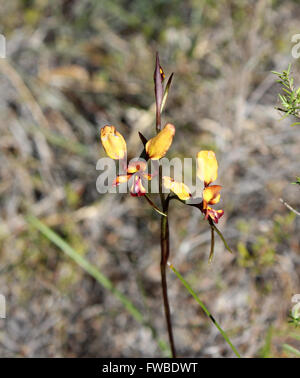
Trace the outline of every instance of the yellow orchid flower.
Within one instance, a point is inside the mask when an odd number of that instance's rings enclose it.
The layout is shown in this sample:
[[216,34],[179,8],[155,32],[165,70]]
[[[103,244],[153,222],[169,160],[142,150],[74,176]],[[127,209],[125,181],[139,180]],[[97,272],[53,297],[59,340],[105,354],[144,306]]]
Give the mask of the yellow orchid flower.
[[204,185],[207,186],[212,182],[216,180],[217,179],[218,165],[216,157],[214,152],[212,151],[200,151],[197,155],[197,175],[201,181],[204,181]]
[[181,200],[188,200],[191,196],[190,190],[189,190],[188,186],[181,182],[173,181],[175,180],[169,177],[165,176],[163,178],[163,184],[165,188],[170,190],[174,192]]
[[201,210],[204,214],[207,220],[209,216],[213,221],[213,222],[218,223],[219,218],[224,214],[224,210],[216,210],[212,209],[209,205],[217,204],[220,200],[220,191],[222,187],[219,185],[209,185],[217,179],[218,164],[214,151],[200,151],[197,155],[197,159],[198,167],[197,174],[200,179],[204,181],[203,200]]
[[101,129],[101,141],[104,149],[109,157],[113,159],[118,160],[122,159],[126,156],[127,152],[127,149],[126,142],[122,135],[118,132],[114,126],[110,125],[107,125],[102,128]]
[[[219,185],[209,185],[217,178],[217,174],[218,164],[215,155],[213,151],[201,151],[197,154],[198,162],[198,176],[204,183],[204,187],[202,195],[202,202],[196,205],[192,203],[187,203],[192,206],[195,206],[200,209],[203,214],[205,215],[205,219],[211,218],[213,222],[218,223],[219,218],[224,214],[224,210],[214,210],[210,205],[217,204],[220,200],[220,191],[222,187]],[[174,192],[181,200],[185,201],[191,198],[191,193],[189,187],[182,183],[174,181],[172,178],[165,176],[163,178],[163,183],[166,188]]]
[[174,135],[175,135],[175,126],[169,123],[158,133],[158,134],[147,142],[145,147],[148,157],[153,160],[158,160],[164,156],[170,147],[172,143]]

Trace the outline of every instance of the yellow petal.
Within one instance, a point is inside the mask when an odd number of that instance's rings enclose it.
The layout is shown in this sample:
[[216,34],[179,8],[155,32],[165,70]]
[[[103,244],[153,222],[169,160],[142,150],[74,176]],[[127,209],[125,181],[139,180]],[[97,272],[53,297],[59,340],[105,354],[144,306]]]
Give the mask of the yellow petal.
[[220,193],[219,193],[222,187],[219,185],[214,185],[206,187],[205,188],[203,191],[203,199],[204,203],[209,204],[215,204],[219,202],[220,200]]
[[198,176],[200,180],[204,181],[205,185],[206,186],[217,179],[218,164],[216,158],[215,153],[212,151],[200,151],[197,155],[197,176]]
[[189,188],[183,183],[174,181],[172,178],[165,176],[163,178],[163,184],[165,188],[170,190],[174,192],[181,200],[188,200],[191,196],[191,194]]
[[175,134],[175,126],[169,123],[155,136],[155,137],[149,140],[146,144],[146,151],[150,159],[155,160],[157,160],[161,158],[165,155],[172,143],[173,138]]
[[101,129],[101,141],[104,149],[109,157],[116,160],[122,159],[126,156],[127,150],[126,143],[122,135],[118,132],[114,126],[110,125],[107,125],[102,128]]

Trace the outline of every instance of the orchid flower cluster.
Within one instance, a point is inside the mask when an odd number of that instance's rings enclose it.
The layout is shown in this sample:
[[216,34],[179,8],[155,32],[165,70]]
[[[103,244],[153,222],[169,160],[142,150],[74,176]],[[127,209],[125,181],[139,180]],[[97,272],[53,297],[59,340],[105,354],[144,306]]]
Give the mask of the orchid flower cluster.
[[[175,133],[175,126],[168,122],[162,129],[161,124],[161,114],[167,99],[173,75],[170,76],[164,88],[165,75],[161,66],[157,54],[154,75],[156,110],[156,135],[148,140],[139,132],[139,136],[144,147],[141,156],[135,161],[127,162],[127,144],[121,133],[112,125],[105,125],[101,130],[101,142],[106,153],[110,158],[117,160],[125,173],[117,175],[113,182],[115,186],[125,183],[130,186],[130,195],[145,198],[148,202],[161,216],[161,273],[164,304],[172,355],[176,355],[170,315],[167,291],[166,270],[169,254],[169,241],[168,208],[171,200],[176,199],[185,204],[199,208],[211,227],[211,248],[209,260],[213,258],[214,244],[214,230],[218,233],[227,249],[231,252],[222,234],[215,225],[224,214],[224,210],[216,210],[211,207],[220,201],[221,185],[211,185],[216,181],[218,174],[218,163],[214,152],[204,150],[197,153],[197,176],[203,183],[202,198],[194,198],[188,186],[182,182],[176,181],[171,177],[162,175],[162,165],[160,160],[165,156],[172,144]],[[152,180],[158,173],[159,177],[159,194],[161,201],[161,209],[149,198],[145,183]],[[147,166],[149,161],[159,168],[154,172],[148,173]],[[166,196],[164,188],[170,193]]]
[[[219,218],[224,214],[224,210],[215,210],[209,205],[216,205],[220,200],[220,191],[222,187],[219,185],[210,185],[217,179],[218,165],[214,151],[200,151],[197,155],[197,175],[200,180],[204,182],[204,186],[202,200],[199,205],[187,203],[192,206],[197,206],[205,216],[205,219],[209,219],[218,224]],[[127,183],[131,178],[133,181],[130,192],[131,196],[146,196],[146,190],[143,184],[143,180],[151,180],[153,176],[146,172],[147,164],[143,159],[128,163],[125,174],[118,175],[114,181],[114,185],[119,185],[122,183]],[[113,159],[124,161],[127,157],[127,147],[125,139],[116,129],[114,125],[106,125],[101,130],[101,142],[108,156]],[[168,123],[158,134],[145,143],[146,160],[158,160],[165,156],[172,143],[175,132],[175,125]],[[187,201],[192,198],[191,190],[182,182],[175,181],[172,177],[163,176],[162,181],[165,188],[171,191],[182,201]]]

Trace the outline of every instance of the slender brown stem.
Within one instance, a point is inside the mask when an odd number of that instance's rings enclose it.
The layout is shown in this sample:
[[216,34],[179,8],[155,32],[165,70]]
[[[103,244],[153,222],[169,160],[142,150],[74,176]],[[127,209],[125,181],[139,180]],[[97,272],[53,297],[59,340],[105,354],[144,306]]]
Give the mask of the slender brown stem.
[[166,270],[168,260],[170,251],[169,244],[169,233],[168,214],[169,198],[163,200],[163,209],[164,213],[168,215],[166,217],[162,216],[161,219],[161,266],[160,264],[161,270],[161,275],[162,289],[164,304],[164,308],[167,326],[168,333],[172,356],[174,358],[176,358],[176,353],[174,340],[171,319],[170,308],[169,304],[167,287]]
[[156,131],[158,134],[161,129],[161,113],[159,109],[156,109]]
[[[159,191],[163,214],[164,212],[165,216],[161,216],[161,265],[160,263],[161,271],[162,293],[163,293],[164,309],[166,320],[168,333],[172,356],[174,358],[176,358],[176,353],[173,335],[169,302],[168,297],[167,285],[166,270],[170,249],[169,246],[169,232],[168,217],[169,197],[165,198],[165,196],[162,190],[162,167],[160,164],[159,169]],[[161,114],[163,97],[164,93],[163,84],[163,80],[161,77],[161,68],[159,62],[159,57],[157,53],[156,58],[156,66],[154,74],[155,89],[156,109],[156,132],[159,133],[161,129]],[[172,76],[169,80],[171,85]]]

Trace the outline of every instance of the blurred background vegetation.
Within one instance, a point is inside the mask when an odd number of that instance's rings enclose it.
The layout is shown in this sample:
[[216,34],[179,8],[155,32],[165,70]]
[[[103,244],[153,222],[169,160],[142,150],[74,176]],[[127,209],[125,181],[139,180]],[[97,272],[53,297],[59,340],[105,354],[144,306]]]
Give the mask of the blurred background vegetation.
[[[171,261],[189,281],[229,335],[241,354],[248,357],[296,357],[295,348],[300,350],[300,332],[288,320],[292,295],[300,292],[299,218],[279,202],[280,197],[296,208],[300,208],[299,186],[291,184],[299,173],[300,136],[299,127],[290,127],[291,120],[279,121],[281,115],[274,108],[278,103],[279,86],[271,70],[282,71],[291,61],[295,81],[300,84],[300,64],[291,57],[291,35],[299,33],[300,1],[257,0],[150,0],[11,0],[0,3],[0,32],[7,38],[7,59],[0,59],[0,110],[1,116],[0,163],[0,291],[7,299],[7,319],[0,321],[0,356],[5,357],[159,357],[167,354],[158,347],[156,334],[167,341],[161,295],[159,263],[160,259],[158,217],[143,200],[123,195],[100,195],[96,190],[96,161],[105,154],[100,145],[99,130],[105,123],[114,124],[126,138],[132,156],[140,149],[139,130],[147,137],[153,136],[155,116],[153,82],[155,52],[159,50],[161,62],[166,74],[175,73],[163,121],[175,123],[177,131],[169,156],[194,157],[199,149],[215,149],[220,165],[218,183],[224,185],[221,206],[226,211],[220,226],[234,252],[231,256],[217,239],[214,263],[208,264],[210,232],[199,211],[176,204],[171,210]],[[228,346],[175,276],[169,271],[169,289],[176,344],[179,356],[200,357],[234,356]],[[106,276],[116,288],[134,303],[151,326],[140,325],[115,294],[103,287],[26,219],[29,214],[35,215]]]

